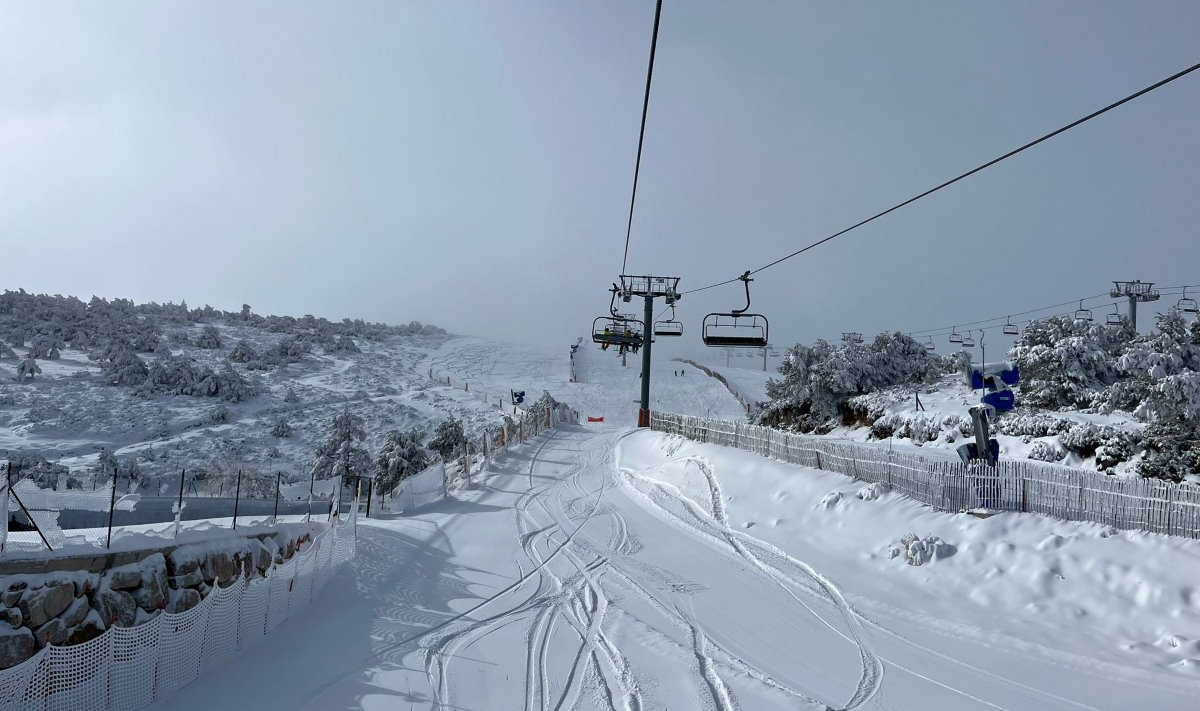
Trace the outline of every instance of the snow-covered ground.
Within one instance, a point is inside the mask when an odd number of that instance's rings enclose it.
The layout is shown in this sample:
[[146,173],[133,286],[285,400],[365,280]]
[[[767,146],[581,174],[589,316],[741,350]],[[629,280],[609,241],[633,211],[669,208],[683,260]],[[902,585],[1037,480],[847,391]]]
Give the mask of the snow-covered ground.
[[[577,357],[578,384],[565,384],[566,355],[458,338],[441,345],[427,363],[499,390],[522,384],[531,395],[543,386],[587,415],[604,415],[607,422],[559,429],[498,460],[477,487],[406,516],[360,522],[357,570],[334,581],[305,614],[280,626],[248,657],[223,666],[165,702],[161,708],[200,709],[234,693],[243,708],[566,709],[1192,709],[1200,689],[1200,590],[1194,580],[1200,544],[1013,513],[984,519],[940,514],[839,476],[631,428],[638,371],[586,345]],[[710,378],[672,375],[668,361],[654,371],[658,407],[693,414],[736,417],[741,406]],[[910,532],[924,541],[893,557],[892,550]],[[908,555],[927,562],[918,567],[905,564]]]

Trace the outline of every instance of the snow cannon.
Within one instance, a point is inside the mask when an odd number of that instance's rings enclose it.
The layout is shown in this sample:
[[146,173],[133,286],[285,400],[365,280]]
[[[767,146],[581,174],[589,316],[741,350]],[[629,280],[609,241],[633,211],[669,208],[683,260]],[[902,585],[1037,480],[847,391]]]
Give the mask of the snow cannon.
[[1000,390],[1002,385],[1012,386],[1021,383],[1018,364],[1008,361],[991,363],[977,364],[971,364],[968,369],[968,383],[972,389]]

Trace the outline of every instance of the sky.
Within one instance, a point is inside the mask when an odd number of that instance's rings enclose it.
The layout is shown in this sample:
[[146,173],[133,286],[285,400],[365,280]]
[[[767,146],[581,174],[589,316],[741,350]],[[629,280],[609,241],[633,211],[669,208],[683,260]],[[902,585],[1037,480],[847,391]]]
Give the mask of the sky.
[[[39,292],[177,302],[267,313],[434,323],[456,333],[543,344],[571,343],[608,310],[608,288],[621,269],[654,8],[652,0],[383,2],[42,3],[8,1],[0,20],[0,287]],[[774,1],[665,0],[628,258],[630,273],[680,276],[683,291],[731,278],[796,250],[1200,60],[1200,2],[1008,2],[843,3]],[[1141,279],[1167,286],[1200,283],[1196,185],[1200,185],[1199,71],[1004,163],[757,276],[751,309],[769,316],[772,342],[783,346],[860,331],[937,329],[1106,292],[1114,279]],[[685,296],[678,305],[685,337],[658,346],[672,355],[697,353],[703,314],[743,306],[737,284]],[[1092,300],[1098,318],[1112,309],[1107,298]]]

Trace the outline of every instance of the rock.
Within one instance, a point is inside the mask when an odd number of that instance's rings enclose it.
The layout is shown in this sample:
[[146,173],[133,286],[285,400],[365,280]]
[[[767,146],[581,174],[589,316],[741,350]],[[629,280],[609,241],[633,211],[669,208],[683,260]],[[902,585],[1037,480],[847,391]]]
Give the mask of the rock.
[[184,575],[176,576],[169,579],[169,587],[174,588],[188,588],[195,587],[204,582],[204,577],[200,570],[197,568]]
[[138,567],[136,563],[111,569],[105,574],[106,586],[114,590],[130,590],[136,588],[142,584],[142,572]]
[[6,607],[0,609],[0,621],[6,622],[14,628],[23,626],[23,615],[18,607]]
[[19,589],[15,590],[9,590],[4,592],[2,597],[3,603],[6,607],[16,607],[19,602],[23,592],[23,589]]
[[67,628],[63,623],[62,619],[56,618],[37,628],[35,635],[37,643],[41,646],[46,646],[51,645],[58,646],[62,646],[65,642],[67,638]]
[[239,574],[239,566],[228,552],[223,551],[210,554],[204,564],[204,577],[207,583],[214,580],[224,584]]
[[16,592],[20,593],[27,589],[28,583],[24,581],[20,581],[9,584],[7,588],[6,592]]
[[114,590],[103,587],[94,593],[92,599],[92,607],[99,613],[102,620],[109,625],[123,627],[132,626],[136,618],[136,605],[131,594],[122,590]]
[[65,630],[76,626],[83,622],[90,609],[88,601],[86,597],[79,597],[57,618],[62,621]]
[[100,588],[101,576],[99,573],[90,573],[87,577],[84,584],[84,593],[89,595]]
[[168,562],[168,569],[173,572],[175,576],[180,576],[188,574],[200,568],[200,560],[186,547],[181,547],[171,553]]
[[167,612],[174,613],[180,613],[191,609],[200,603],[201,597],[197,591],[189,588],[182,588],[180,589],[171,589],[169,593],[169,600],[167,606]]
[[26,625],[31,628],[38,628],[67,608],[74,599],[74,586],[68,583],[57,585],[25,590],[18,605],[22,613]]
[[241,557],[241,568],[242,576],[247,580],[251,578],[255,569],[254,559],[251,553],[244,553]]
[[32,657],[36,649],[33,633],[27,628],[23,627],[14,629],[0,625],[0,669],[6,669],[17,665]]
[[255,554],[255,566],[261,575],[265,576],[266,572],[271,566],[273,562],[273,551],[264,543],[260,539]]
[[[166,599],[167,586],[160,583],[158,576],[151,576],[148,582],[133,592],[133,598],[136,604],[140,609],[148,611],[156,611],[161,609]],[[165,579],[165,567],[162,573]]]
[[77,645],[91,640],[97,637],[105,631],[106,627],[98,612],[94,609],[90,609],[82,622],[67,631],[66,645]]

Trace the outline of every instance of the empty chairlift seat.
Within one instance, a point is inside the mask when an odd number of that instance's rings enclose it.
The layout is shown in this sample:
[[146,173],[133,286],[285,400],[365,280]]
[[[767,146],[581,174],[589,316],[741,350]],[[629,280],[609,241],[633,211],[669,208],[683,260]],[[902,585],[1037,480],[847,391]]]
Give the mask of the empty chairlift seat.
[[746,306],[726,313],[709,313],[702,322],[702,342],[709,347],[753,348],[766,348],[768,344],[768,320],[763,314],[748,313],[750,305],[749,282],[753,280],[748,271],[738,278],[745,284]]

